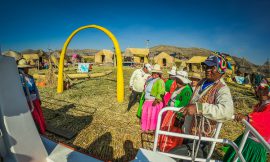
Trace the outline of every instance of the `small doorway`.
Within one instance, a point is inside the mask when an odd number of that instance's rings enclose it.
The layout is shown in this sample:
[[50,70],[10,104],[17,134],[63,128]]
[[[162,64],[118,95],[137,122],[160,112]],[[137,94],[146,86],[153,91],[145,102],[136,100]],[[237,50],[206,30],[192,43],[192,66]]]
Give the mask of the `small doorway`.
[[192,65],[192,64],[187,65],[189,66],[189,71],[193,72]]
[[140,63],[144,63],[144,57],[140,57]]
[[105,55],[101,55],[102,58],[101,59],[102,63],[106,62],[105,61]]
[[167,61],[164,57],[162,60],[163,66],[167,67],[165,66],[167,66]]

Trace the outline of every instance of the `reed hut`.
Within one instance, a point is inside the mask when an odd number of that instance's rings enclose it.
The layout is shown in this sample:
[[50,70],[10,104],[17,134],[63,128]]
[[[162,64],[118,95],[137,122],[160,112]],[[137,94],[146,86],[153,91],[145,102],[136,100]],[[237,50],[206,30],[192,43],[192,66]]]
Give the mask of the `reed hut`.
[[133,57],[133,61],[136,63],[148,63],[149,61],[148,57],[149,53],[149,49],[143,48],[127,48],[124,54],[124,57],[129,57],[127,56]]
[[158,64],[162,67],[172,67],[174,64],[174,57],[173,57],[168,54],[164,52],[159,53],[157,56],[154,57],[154,63],[157,64]]
[[108,63],[113,63],[113,52],[110,50],[106,50],[104,49],[100,51],[95,54],[95,63],[103,64]]
[[197,73],[203,72],[202,66],[201,63],[205,61],[207,58],[208,57],[200,56],[194,56],[185,63],[187,63],[187,67],[189,72],[199,72]]

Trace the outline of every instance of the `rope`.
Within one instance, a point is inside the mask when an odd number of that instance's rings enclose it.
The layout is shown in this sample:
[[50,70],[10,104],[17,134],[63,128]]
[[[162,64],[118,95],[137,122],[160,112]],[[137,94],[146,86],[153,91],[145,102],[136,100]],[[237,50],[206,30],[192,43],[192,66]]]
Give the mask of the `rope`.
[[[198,132],[199,139],[196,145],[196,140],[193,140],[193,144],[192,153],[191,158],[192,156],[192,162],[194,162],[196,157],[197,157],[197,156],[199,149],[201,141],[202,134],[208,135],[212,132],[211,125],[209,119],[206,118],[201,115],[199,119],[199,124],[197,127],[197,117],[196,114],[194,118],[195,120],[195,128],[194,132],[196,132],[193,134],[197,135],[197,130]],[[209,129],[206,133],[205,128],[205,121],[208,126]],[[196,148],[196,153],[195,150],[195,146]],[[198,126],[198,131],[197,129]]]
[[[192,152],[191,156],[192,160],[192,162],[194,162],[196,157],[195,157],[194,153],[196,142],[195,138],[193,141]],[[194,132],[195,130],[194,134],[197,135],[197,121],[196,114],[194,118],[195,122],[195,129]]]

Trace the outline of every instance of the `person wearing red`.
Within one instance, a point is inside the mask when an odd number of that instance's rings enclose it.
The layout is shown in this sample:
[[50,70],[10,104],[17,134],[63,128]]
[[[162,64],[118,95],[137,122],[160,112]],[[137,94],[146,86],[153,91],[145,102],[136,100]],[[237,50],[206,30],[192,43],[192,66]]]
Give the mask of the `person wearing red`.
[[[269,128],[270,122],[270,90],[269,83],[261,83],[258,88],[257,95],[259,98],[259,103],[254,106],[253,112],[250,112],[252,113],[246,115],[242,114],[236,114],[235,116],[235,120],[239,122],[240,122],[244,119],[248,121],[258,132],[269,144],[270,142],[270,126]],[[253,162],[265,162],[267,159],[267,154],[266,150],[262,144],[251,134],[247,140],[243,149],[242,154],[246,161]],[[226,153],[224,157],[223,161],[233,161],[235,154],[235,153],[234,149],[230,147],[228,151]],[[239,146],[241,142],[242,138],[243,135],[240,135],[235,141],[235,143]]]
[[46,125],[44,117],[42,111],[41,107],[41,103],[39,93],[35,83],[34,78],[30,75],[28,74],[29,68],[30,68],[34,67],[28,64],[27,63],[25,59],[22,59],[18,61],[18,67],[21,81],[23,85],[23,89],[31,112],[33,117],[33,119],[38,129],[41,134],[44,134],[46,130]]

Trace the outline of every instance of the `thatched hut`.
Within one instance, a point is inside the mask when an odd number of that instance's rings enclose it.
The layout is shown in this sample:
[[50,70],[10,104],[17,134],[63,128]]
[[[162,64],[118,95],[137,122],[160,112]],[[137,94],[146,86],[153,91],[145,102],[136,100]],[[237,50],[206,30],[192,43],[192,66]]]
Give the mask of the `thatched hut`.
[[22,58],[21,54],[17,53],[19,52],[11,51],[12,50],[8,51],[7,51],[3,53],[3,55],[15,58],[16,61],[20,60]]
[[149,62],[148,57],[149,53],[149,49],[143,48],[127,48],[124,54],[124,57],[131,56],[133,57],[133,61],[136,63],[147,63]]
[[38,61],[39,63],[40,58],[38,54],[33,53],[31,54],[22,54],[22,56],[26,61],[30,63],[30,65],[36,65],[37,63]]
[[110,50],[106,50],[104,49],[100,51],[95,54],[95,63],[103,63],[101,64],[108,63],[113,63],[113,52]]
[[45,60],[48,60],[48,57],[46,53],[42,50],[41,49],[37,50],[28,49],[21,52],[22,53],[22,57],[28,61],[31,65],[37,65],[41,63]]
[[188,60],[183,60],[175,58],[174,60],[176,65],[179,69],[180,70],[185,70],[183,69],[187,68],[187,64],[186,61]]
[[187,63],[188,71],[193,72],[203,72],[203,71],[201,63],[205,61],[207,58],[208,57],[200,56],[194,56],[185,63]]
[[158,64],[162,67],[172,67],[174,63],[174,58],[168,54],[164,52],[159,53],[157,56],[154,57],[154,63],[156,64]]

